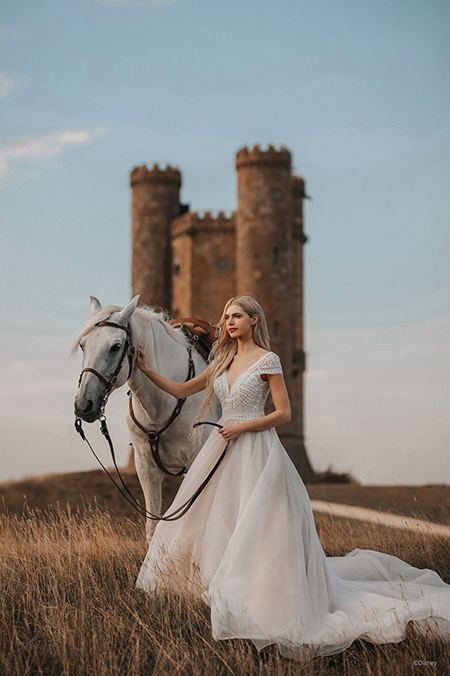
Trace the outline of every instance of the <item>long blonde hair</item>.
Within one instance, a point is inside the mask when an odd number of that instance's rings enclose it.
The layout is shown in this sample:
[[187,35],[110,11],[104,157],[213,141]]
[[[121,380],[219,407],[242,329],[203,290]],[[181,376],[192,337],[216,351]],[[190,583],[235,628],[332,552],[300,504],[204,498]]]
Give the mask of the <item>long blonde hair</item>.
[[[232,304],[239,305],[245,313],[252,317],[258,313],[259,319],[252,327],[252,338],[255,344],[270,351],[270,338],[265,315],[262,308],[255,298],[247,295],[238,295],[228,300],[225,304],[218,326],[218,337],[214,343],[208,358],[208,374],[205,395],[192,424],[206,419],[206,415],[210,410],[214,392],[213,385],[216,378],[228,368],[237,351],[237,341],[230,336],[227,330],[225,317],[228,307]],[[189,437],[191,441],[197,440],[203,432],[203,425],[191,430]]]

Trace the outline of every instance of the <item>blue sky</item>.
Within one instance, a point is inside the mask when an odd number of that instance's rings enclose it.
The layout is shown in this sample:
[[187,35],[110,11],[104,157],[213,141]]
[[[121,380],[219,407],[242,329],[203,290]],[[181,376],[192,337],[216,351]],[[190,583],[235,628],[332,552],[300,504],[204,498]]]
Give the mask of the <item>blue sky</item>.
[[[30,474],[96,467],[73,430],[72,406],[80,363],[66,361],[71,342],[88,315],[89,294],[105,303],[125,304],[130,299],[130,170],[141,163],[179,166],[183,176],[182,198],[194,211],[236,209],[235,153],[242,145],[284,144],[292,151],[294,171],[305,178],[310,200],[305,203],[305,322],[308,371],[305,376],[306,444],[314,466],[353,471],[362,481],[376,483],[448,482],[449,420],[450,286],[449,173],[450,145],[448,80],[450,8],[444,1],[372,2],[230,0],[225,3],[180,0],[162,1],[30,1],[4,4],[0,26],[0,148],[2,333],[0,403],[3,414],[1,480]],[[110,420],[126,458],[128,438],[125,422],[125,389],[110,400]]]

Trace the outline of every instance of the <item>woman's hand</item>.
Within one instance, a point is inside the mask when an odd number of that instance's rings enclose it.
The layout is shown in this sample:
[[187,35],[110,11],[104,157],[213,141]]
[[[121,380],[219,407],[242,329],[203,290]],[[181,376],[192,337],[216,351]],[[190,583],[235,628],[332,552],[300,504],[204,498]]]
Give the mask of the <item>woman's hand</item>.
[[136,359],[136,363],[138,368],[143,371],[147,368],[146,363],[146,355],[141,345],[139,345],[139,346]]
[[237,439],[241,435],[243,431],[239,423],[237,424],[229,425],[225,425],[220,429],[218,429],[218,433],[222,435],[224,439],[228,441]]

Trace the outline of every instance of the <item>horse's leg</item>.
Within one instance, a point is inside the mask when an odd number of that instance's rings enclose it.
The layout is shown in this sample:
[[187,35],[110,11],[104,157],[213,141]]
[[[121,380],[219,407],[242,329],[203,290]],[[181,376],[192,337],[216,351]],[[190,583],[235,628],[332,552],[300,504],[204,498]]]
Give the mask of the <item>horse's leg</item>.
[[[156,466],[151,456],[149,445],[147,439],[143,440],[133,435],[132,437],[135,456],[135,465],[138,478],[141,485],[145,500],[145,506],[148,511],[155,515],[161,515],[162,507],[162,488],[163,476],[160,470]],[[147,542],[150,542],[155,528],[158,521],[150,518],[146,518],[145,530]]]

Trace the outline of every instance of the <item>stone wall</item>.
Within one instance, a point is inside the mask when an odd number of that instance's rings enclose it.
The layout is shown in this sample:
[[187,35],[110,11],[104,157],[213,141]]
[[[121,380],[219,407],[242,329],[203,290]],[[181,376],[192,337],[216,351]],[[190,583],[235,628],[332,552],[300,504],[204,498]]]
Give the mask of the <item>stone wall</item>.
[[[272,350],[278,354],[281,360],[292,409],[292,422],[279,428],[280,439],[305,481],[314,475],[304,445],[303,427],[305,358],[303,332],[303,246],[307,239],[303,231],[303,201],[305,197],[305,179],[291,174],[291,154],[287,148],[270,145],[265,151],[257,145],[250,149],[245,147],[236,152],[237,186],[237,210],[230,215],[220,212],[214,216],[209,212],[201,215],[180,204],[181,173],[168,165],[163,171],[156,164],[150,171],[143,165],[131,173],[133,240],[132,284],[133,295],[140,293],[143,300],[171,310],[173,316],[195,316],[217,324],[228,299],[238,294],[253,295],[263,307],[268,324]],[[272,410],[272,402],[269,396],[267,411]]]

